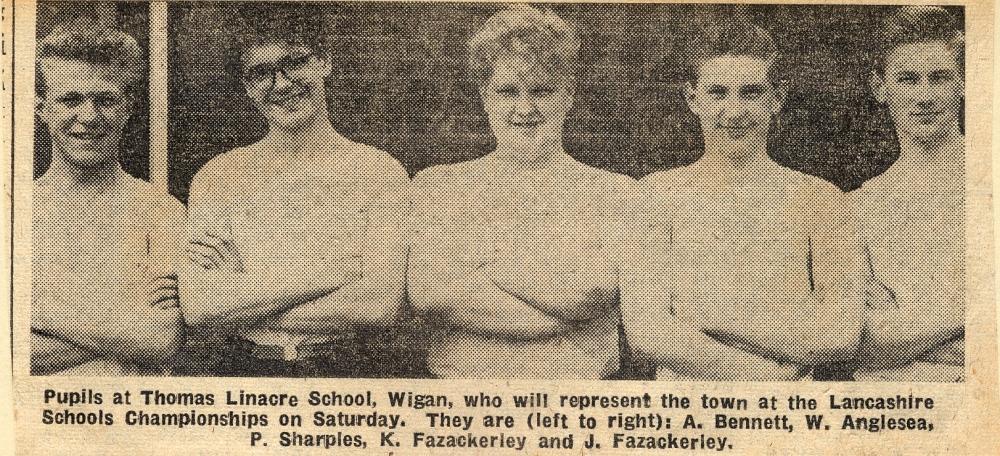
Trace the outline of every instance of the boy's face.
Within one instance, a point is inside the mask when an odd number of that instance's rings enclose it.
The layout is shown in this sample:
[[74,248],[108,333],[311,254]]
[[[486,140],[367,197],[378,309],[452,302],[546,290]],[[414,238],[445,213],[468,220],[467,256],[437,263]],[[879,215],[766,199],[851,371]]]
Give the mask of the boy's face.
[[271,128],[287,131],[294,131],[306,125],[320,115],[326,115],[325,92],[325,78],[331,74],[330,64],[324,57],[311,51],[305,47],[284,43],[270,43],[251,47],[245,52],[243,60],[243,81],[248,95],[266,119]]
[[124,127],[131,114],[133,101],[126,91],[126,85],[121,72],[112,67],[61,58],[46,58],[40,63],[46,89],[45,94],[36,100],[36,113],[48,127],[53,144],[53,153],[60,154],[67,163],[82,169],[92,169],[106,166],[117,160]]
[[884,77],[874,76],[872,83],[876,98],[887,105],[894,121],[898,134],[920,140],[927,140],[944,134],[957,123],[962,99],[964,95],[964,81],[954,55],[946,43],[939,41],[903,44],[897,47],[887,56]]
[[771,120],[780,110],[785,97],[784,90],[772,84],[768,76],[771,61],[749,56],[724,55],[708,59],[699,66],[697,79],[694,83],[688,82],[686,89],[686,98],[690,109],[698,116],[706,139],[712,138],[733,143],[734,147],[766,144],[767,136]]
[[572,92],[567,83],[558,79],[526,61],[516,58],[505,58],[497,62],[490,80],[480,90],[484,107],[489,119],[489,123],[498,143],[498,148],[519,153],[523,159],[530,161],[536,158],[541,146],[554,144],[561,145],[563,128],[567,114],[572,104]]

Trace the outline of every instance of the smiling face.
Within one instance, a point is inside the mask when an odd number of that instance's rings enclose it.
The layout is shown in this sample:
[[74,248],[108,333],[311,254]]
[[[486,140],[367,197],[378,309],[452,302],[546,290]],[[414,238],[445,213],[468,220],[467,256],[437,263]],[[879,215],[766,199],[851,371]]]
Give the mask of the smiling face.
[[946,43],[939,41],[902,44],[887,55],[884,76],[874,75],[872,81],[873,91],[877,100],[887,105],[899,135],[922,141],[926,141],[944,135],[957,124],[961,102],[964,92],[964,82],[954,55]]
[[490,79],[480,90],[484,108],[488,116],[490,126],[497,140],[499,152],[515,154],[518,160],[532,161],[551,147],[561,147],[563,127],[567,113],[572,105],[572,91],[569,83],[520,58],[512,57],[498,60]]
[[58,58],[46,58],[40,63],[46,92],[37,99],[36,111],[40,118],[48,127],[53,142],[53,150],[62,160],[79,169],[102,168],[116,163],[124,127],[131,114],[132,102],[115,68],[95,65],[81,61]]
[[699,118],[706,142],[732,144],[727,150],[738,154],[766,144],[767,136],[771,120],[780,110],[784,99],[784,90],[772,84],[768,76],[771,61],[749,56],[724,55],[708,59],[699,65],[697,81],[686,86],[686,99],[691,110]]
[[326,115],[325,80],[331,73],[330,63],[324,56],[311,52],[308,48],[284,43],[271,43],[251,47],[245,52],[243,60],[243,81],[248,95],[265,118],[271,128],[290,132],[295,131],[312,122],[319,116]]

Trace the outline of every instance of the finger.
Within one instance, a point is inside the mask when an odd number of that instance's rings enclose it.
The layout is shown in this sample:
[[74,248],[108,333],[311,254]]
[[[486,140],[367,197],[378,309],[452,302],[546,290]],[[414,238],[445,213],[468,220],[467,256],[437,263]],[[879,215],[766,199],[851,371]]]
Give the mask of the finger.
[[163,287],[151,289],[147,291],[147,295],[153,298],[157,298],[163,296],[178,296],[178,289],[175,285],[171,287]]
[[176,277],[169,277],[162,276],[152,279],[149,283],[149,287],[153,289],[173,288],[176,289],[177,287],[177,281]]
[[168,300],[163,300],[152,303],[150,306],[161,310],[165,310],[173,308],[179,308],[179,299],[166,299]]
[[189,262],[190,262],[205,270],[211,270],[215,268],[211,262],[206,258],[202,255],[192,252],[186,252]]
[[210,266],[202,266],[208,269],[218,269],[222,263],[221,257],[215,256],[211,250],[201,246],[192,243],[187,246],[186,251],[190,257],[193,256],[197,258],[199,263],[206,263]]
[[202,240],[214,246],[231,261],[239,261],[239,255],[234,245],[227,239],[210,232],[206,232]]
[[179,305],[179,298],[177,294],[173,293],[160,292],[152,295],[148,303],[152,306],[159,306],[164,303],[171,304],[171,303]]
[[190,240],[189,248],[196,249],[203,254],[213,259],[218,264],[226,263],[231,261],[225,249],[213,244],[205,238]]

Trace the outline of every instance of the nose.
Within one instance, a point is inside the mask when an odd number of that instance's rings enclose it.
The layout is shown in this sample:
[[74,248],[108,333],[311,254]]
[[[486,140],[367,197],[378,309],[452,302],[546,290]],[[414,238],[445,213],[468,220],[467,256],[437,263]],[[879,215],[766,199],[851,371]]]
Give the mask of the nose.
[[100,109],[96,106],[95,102],[92,98],[88,98],[78,106],[76,113],[77,120],[82,123],[93,123],[98,121],[104,116]]
[[272,90],[276,90],[284,88],[291,86],[293,82],[288,76],[284,69],[276,69],[272,74],[272,84],[271,86]]
[[926,79],[923,79],[920,84],[917,84],[913,92],[914,101],[922,108],[927,108],[932,106],[934,101],[934,89]]
[[730,97],[723,103],[720,117],[724,120],[730,121],[741,118],[747,111],[747,109],[744,103],[736,97]]
[[514,107],[515,109],[515,114],[521,117],[531,117],[539,114],[537,103],[532,97],[526,94],[521,94],[517,99]]

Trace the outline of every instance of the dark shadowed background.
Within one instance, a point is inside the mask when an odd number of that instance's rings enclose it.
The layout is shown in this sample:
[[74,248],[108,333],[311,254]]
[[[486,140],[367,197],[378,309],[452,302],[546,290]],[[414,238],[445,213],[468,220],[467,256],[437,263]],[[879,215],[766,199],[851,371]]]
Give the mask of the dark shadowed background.
[[[103,2],[39,2],[37,6],[36,23],[36,35],[39,40],[43,38],[57,25],[80,16],[89,16],[114,26],[119,27],[134,38],[143,52],[144,61],[148,61],[149,40],[148,25],[148,4],[139,2],[123,2],[119,3]],[[126,125],[119,159],[124,170],[135,177],[149,181],[149,114],[148,79],[144,76],[142,81],[137,88],[137,96],[134,107],[134,113]],[[36,116],[35,121],[34,148],[34,178],[39,177],[47,170],[51,162],[51,142],[47,128]]]
[[[687,46],[707,26],[733,16],[746,17],[773,33],[781,52],[779,70],[789,85],[788,100],[771,136],[770,154],[779,163],[826,179],[848,191],[883,171],[899,154],[887,115],[875,104],[867,89],[875,48],[874,36],[880,21],[894,7],[850,6],[587,4],[546,5],[578,27],[582,40],[582,60],[574,107],[566,123],[565,144],[570,154],[587,164],[636,177],[689,163],[701,156],[702,140],[697,120],[685,106],[682,95]],[[351,139],[389,151],[413,174],[432,165],[472,159],[487,154],[494,145],[475,87],[465,72],[465,42],[481,23],[505,5],[449,3],[348,3],[286,4],[286,8],[311,8],[328,24],[325,38],[333,50],[333,74],[326,85],[333,126]],[[185,202],[192,176],[211,158],[230,149],[255,142],[264,135],[265,124],[244,93],[238,75],[226,70],[236,41],[233,25],[241,3],[171,3],[169,7],[170,90],[169,144],[170,192]],[[178,364],[179,374],[205,374],[198,366],[212,364],[213,334],[194,335],[185,361]],[[397,375],[421,377],[418,352],[402,348],[412,344],[405,327],[387,343],[412,369]],[[827,378],[842,376],[847,370],[832,369]],[[963,9],[954,7],[951,12],[963,21]],[[649,376],[649,371],[625,376]]]
[[[702,146],[700,129],[681,99],[686,45],[706,25],[734,15],[745,16],[772,32],[782,52],[780,67],[789,84],[789,99],[772,136],[771,155],[779,162],[850,189],[885,169],[899,153],[883,112],[876,107],[867,90],[877,24],[892,7],[850,6],[583,4],[548,5],[562,17],[578,26],[582,39],[582,64],[574,107],[566,124],[565,146],[574,157],[591,165],[637,177],[697,160]],[[476,91],[465,70],[465,41],[501,4],[335,3],[307,6],[293,2],[287,8],[312,8],[329,23],[327,39],[334,50],[334,73],[326,85],[333,125],[351,139],[384,149],[401,161],[411,174],[432,165],[476,158],[489,152],[494,145]],[[224,70],[234,42],[232,23],[240,3],[170,4],[170,191],[185,201],[191,178],[208,159],[227,150],[254,142],[263,136],[265,125],[244,94],[237,75]],[[961,19],[964,10],[955,7],[951,12]]]

